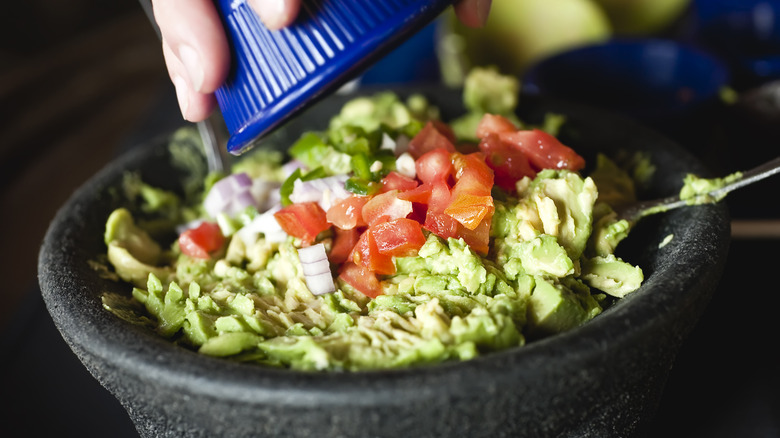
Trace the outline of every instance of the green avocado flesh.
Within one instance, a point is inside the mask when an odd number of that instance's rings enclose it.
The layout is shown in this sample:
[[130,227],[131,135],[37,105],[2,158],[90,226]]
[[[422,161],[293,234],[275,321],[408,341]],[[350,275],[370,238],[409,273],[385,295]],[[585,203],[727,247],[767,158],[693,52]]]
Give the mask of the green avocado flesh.
[[[300,254],[309,244],[296,237],[272,238],[269,231],[247,232],[247,225],[264,212],[250,208],[230,216],[210,217],[203,209],[204,196],[221,175],[205,175],[200,189],[178,196],[147,185],[138,178],[126,178],[124,191],[133,201],[112,213],[106,222],[105,238],[108,266],[128,288],[127,296],[104,295],[104,307],[119,316],[151,326],[161,336],[210,356],[306,371],[349,371],[396,368],[468,359],[574,329],[600,314],[611,303],[640,287],[644,277],[641,269],[615,256],[615,247],[628,235],[629,225],[617,219],[594,179],[569,170],[542,170],[534,177],[518,181],[516,193],[494,193],[488,253],[474,249],[461,238],[444,238],[426,229],[417,253],[392,257],[395,273],[376,276],[382,293],[372,298],[356,289],[340,275],[339,264],[330,264],[333,289],[324,293],[312,293]],[[327,131],[306,134],[289,149],[293,157],[328,176],[348,174],[347,185],[353,190],[376,191],[376,174],[388,166],[402,166],[401,161],[389,160],[380,145],[390,137],[397,143],[412,137],[439,112],[420,95],[404,101],[389,92],[353,100],[335,115]],[[516,102],[490,104],[490,96],[503,96],[496,87],[503,83],[515,95],[517,84],[490,71],[480,71],[466,92],[471,106],[464,117],[451,123],[454,131],[473,134],[474,120],[488,109],[512,114]],[[286,199],[295,198],[294,187],[307,180],[303,171],[297,180],[285,182],[281,154],[260,150],[241,159],[233,169],[263,179]],[[184,254],[174,228],[197,218],[217,223],[226,241],[204,259]],[[604,193],[634,196],[629,176],[601,156],[599,170],[617,190],[604,187]],[[335,235],[329,230],[319,233],[313,242],[331,251]],[[172,141],[197,141],[197,132],[184,127]],[[489,97],[473,95],[481,80],[491,84]]]

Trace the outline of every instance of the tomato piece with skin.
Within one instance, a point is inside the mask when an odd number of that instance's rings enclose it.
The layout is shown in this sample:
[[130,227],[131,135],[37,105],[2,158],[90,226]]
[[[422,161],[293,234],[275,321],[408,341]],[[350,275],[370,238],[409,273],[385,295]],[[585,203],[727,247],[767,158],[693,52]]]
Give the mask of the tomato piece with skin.
[[526,154],[518,148],[504,141],[496,134],[489,134],[480,141],[479,147],[485,157],[486,164],[493,170],[495,184],[510,193],[516,192],[516,182],[526,176],[533,178],[536,176],[536,172],[532,167]]
[[454,199],[443,212],[459,222],[464,227],[470,230],[474,230],[486,217],[494,212],[493,198],[489,195],[485,196],[477,196],[466,193],[457,196]]
[[429,201],[432,189],[432,184],[428,183],[423,184],[419,184],[416,188],[398,193],[398,198],[403,200],[407,200],[414,203],[419,204],[423,204],[427,205]]
[[368,297],[373,298],[383,294],[381,284],[374,273],[367,269],[354,263],[348,262],[342,265],[339,272],[339,278],[360,292]]
[[316,202],[307,202],[303,203],[297,203],[289,205],[274,213],[274,216],[281,227],[286,233],[300,239],[309,244],[313,243],[319,233],[328,229],[330,225],[327,220],[326,213]]
[[464,239],[465,243],[468,244],[471,249],[480,254],[485,255],[489,253],[489,248],[490,228],[492,223],[493,211],[490,214],[486,215],[480,223],[472,230],[460,225],[457,232],[458,236]]
[[374,273],[384,275],[393,275],[396,271],[395,265],[392,256],[380,253],[375,239],[370,227],[362,233],[358,241],[355,245],[348,259],[349,261],[365,268]]
[[357,243],[362,232],[357,228],[346,229],[334,228],[334,236],[330,251],[328,255],[329,261],[334,264],[340,264],[347,261],[353,249]]
[[453,238],[458,237],[458,229],[459,223],[452,217],[442,212],[429,211],[426,214],[425,221],[423,225],[423,228],[431,232],[444,239]]
[[455,153],[452,160],[454,165],[456,182],[452,190],[454,195],[461,191],[475,195],[482,196],[490,196],[494,182],[494,171],[486,164],[484,154],[480,153],[474,153],[466,155]]
[[584,168],[585,164],[585,160],[572,149],[560,142],[557,138],[546,132],[539,129],[534,129],[530,130],[520,130],[513,132],[499,133],[499,138],[503,141],[508,143],[521,150],[528,158],[531,164],[537,169],[566,169],[574,171],[578,171]]
[[392,191],[381,193],[372,197],[363,207],[361,213],[365,221],[369,226],[377,223],[404,217],[408,216],[413,210],[412,201],[399,198],[399,193],[396,189]]
[[452,152],[442,148],[437,148],[426,153],[415,161],[415,166],[417,178],[424,183],[430,183],[437,180],[448,180],[452,174],[454,169],[451,157]]
[[435,149],[442,148],[450,152],[455,152],[454,141],[454,135],[448,126],[445,130],[442,123],[437,123],[430,121],[409,141],[408,151],[413,158],[417,159],[426,153]]
[[394,190],[403,191],[411,190],[419,186],[419,182],[415,179],[401,174],[396,171],[390,171],[381,181],[381,186],[380,193],[382,193]]
[[507,132],[514,132],[518,130],[518,128],[514,123],[504,116],[491,114],[484,114],[477,126],[476,133],[477,138],[481,139],[490,134],[497,134]]
[[415,256],[426,240],[419,223],[410,219],[402,218],[391,221],[378,224],[368,229],[372,234],[377,245],[378,251],[382,254],[398,257],[402,257]]
[[338,228],[345,230],[367,225],[362,215],[362,210],[365,205],[371,198],[366,196],[353,195],[335,202],[328,210],[326,214],[326,218],[328,222],[334,225]]
[[211,253],[222,248],[225,239],[217,223],[203,222],[198,226],[187,230],[180,234],[178,241],[179,246],[182,253],[188,256],[199,259],[209,259]]

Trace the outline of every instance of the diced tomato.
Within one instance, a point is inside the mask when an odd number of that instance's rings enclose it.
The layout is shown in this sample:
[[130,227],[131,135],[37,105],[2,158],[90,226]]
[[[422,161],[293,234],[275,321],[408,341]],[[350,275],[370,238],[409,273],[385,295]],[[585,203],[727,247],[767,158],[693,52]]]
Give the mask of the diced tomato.
[[224,243],[225,239],[217,223],[203,222],[197,227],[189,229],[180,234],[178,241],[182,253],[191,257],[201,259],[209,259],[211,252],[221,249]]
[[395,171],[390,172],[381,180],[382,187],[379,192],[387,192],[392,190],[405,191],[411,190],[417,187],[419,183],[416,179],[403,175]]
[[442,148],[437,148],[426,153],[415,161],[416,176],[424,183],[429,183],[438,180],[442,180],[446,181],[453,172],[453,166],[451,156],[452,152]]
[[517,147],[526,155],[533,166],[538,169],[566,169],[574,171],[581,170],[585,165],[585,160],[573,150],[563,144],[555,137],[539,129],[533,129],[531,130],[520,130],[513,132],[506,132],[498,135],[501,140]]
[[526,176],[533,178],[536,174],[524,152],[508,143],[501,140],[497,134],[488,134],[480,140],[479,148],[484,153],[486,163],[494,172],[494,176],[495,184],[510,193],[516,192],[516,182]]
[[286,233],[300,239],[309,244],[313,242],[319,233],[329,228],[330,224],[328,223],[325,211],[315,202],[305,202],[292,204],[283,208],[275,213],[274,216],[281,227]]
[[492,222],[493,213],[491,212],[479,223],[475,229],[471,230],[460,225],[458,229],[458,235],[463,238],[465,242],[474,251],[483,255],[487,254],[489,250],[490,229]]
[[451,192],[448,184],[441,180],[437,180],[430,184],[431,190],[428,202],[428,211],[431,211],[442,214],[451,201]]
[[362,217],[369,226],[380,222],[407,217],[413,210],[412,202],[398,197],[399,192],[394,190],[373,196],[362,208]]
[[476,134],[477,138],[481,139],[490,134],[497,134],[507,132],[514,132],[518,130],[514,123],[507,118],[501,115],[485,114],[481,119],[477,127]]
[[349,262],[343,264],[340,269],[339,278],[360,292],[373,299],[382,294],[382,289],[381,284],[374,273],[364,267]]
[[330,252],[328,256],[330,262],[336,264],[341,264],[348,260],[349,256],[359,239],[361,233],[358,228],[345,229],[333,228],[334,236]]
[[353,249],[348,260],[377,274],[388,275],[394,274],[396,271],[392,256],[380,253],[375,239],[370,228],[363,232]]
[[452,217],[442,212],[437,212],[429,210],[426,215],[425,221],[422,227],[431,232],[444,239],[458,236],[458,229],[459,223]]
[[363,208],[370,198],[365,196],[354,195],[338,201],[333,204],[328,210],[326,214],[327,221],[339,228],[345,230],[354,228],[360,226],[365,226],[367,222],[363,219],[362,212]]
[[419,204],[423,204],[427,205],[429,201],[431,193],[432,188],[432,184],[426,183],[428,184],[419,184],[416,188],[398,193],[398,198],[403,200],[407,200],[414,203]]
[[418,250],[422,247],[426,240],[419,223],[410,219],[402,218],[391,221],[378,224],[369,229],[373,236],[380,253],[397,257],[406,257],[416,255]]
[[444,211],[444,213],[455,219],[462,225],[469,230],[474,230],[484,220],[486,216],[491,215],[494,211],[493,199],[491,195],[483,196],[477,196],[466,193],[463,193],[457,196],[453,196],[453,200]]
[[494,173],[486,163],[483,153],[474,153],[466,155],[455,153],[452,160],[455,170],[456,183],[452,191],[454,197],[458,193],[467,193],[479,196],[490,196],[494,182]]
[[408,151],[413,158],[417,159],[426,153],[435,149],[442,148],[450,152],[455,152],[454,141],[454,136],[448,126],[445,130],[443,123],[435,123],[429,121],[410,141]]

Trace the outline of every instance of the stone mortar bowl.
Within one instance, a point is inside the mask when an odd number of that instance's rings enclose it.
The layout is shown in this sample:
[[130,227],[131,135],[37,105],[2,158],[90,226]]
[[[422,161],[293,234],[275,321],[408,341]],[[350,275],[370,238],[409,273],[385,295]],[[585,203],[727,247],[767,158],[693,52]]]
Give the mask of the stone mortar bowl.
[[[150,437],[442,437],[616,437],[643,436],[652,421],[679,348],[704,312],[725,264],[730,234],[728,209],[723,204],[683,208],[642,220],[618,250],[619,256],[643,268],[646,277],[642,287],[575,330],[467,361],[399,370],[344,373],[295,372],[207,357],[173,344],[141,326],[123,320],[101,307],[101,295],[106,292],[130,294],[130,287],[101,278],[88,262],[104,252],[103,233],[105,220],[119,201],[112,193],[126,170],[140,170],[148,182],[175,189],[180,179],[169,162],[166,137],[126,152],[77,190],[53,219],[39,254],[39,280],[45,304],[63,338],[95,378],[123,404],[141,436]],[[699,161],[670,140],[631,121],[588,108],[521,95],[519,117],[536,124],[548,110],[566,115],[568,122],[560,138],[592,161],[595,152],[647,151],[657,169],[647,189],[639,193],[644,199],[677,193],[686,173],[708,174]],[[320,129],[347,98],[339,95],[325,100],[292,121],[280,135],[295,139],[303,130]],[[444,120],[463,114],[460,91],[424,88],[397,92],[423,91],[441,109]],[[669,244],[658,246],[670,234],[674,236]]]

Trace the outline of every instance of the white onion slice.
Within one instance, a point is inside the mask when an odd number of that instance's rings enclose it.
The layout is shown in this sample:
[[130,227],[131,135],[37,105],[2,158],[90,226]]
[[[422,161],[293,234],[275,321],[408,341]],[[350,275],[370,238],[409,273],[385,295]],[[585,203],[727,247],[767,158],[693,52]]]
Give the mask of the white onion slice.
[[308,288],[315,295],[319,295],[335,291],[335,287],[330,269],[330,266],[325,249],[324,244],[320,243],[307,247],[298,249],[298,254],[305,280]]

